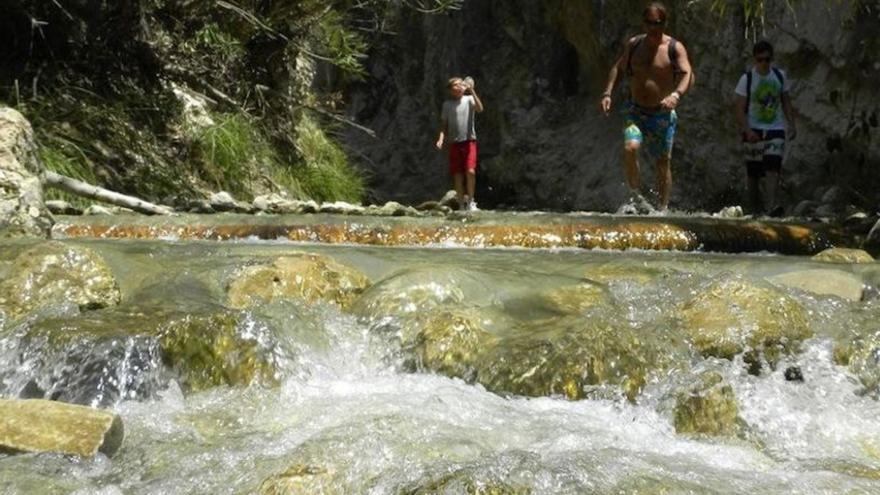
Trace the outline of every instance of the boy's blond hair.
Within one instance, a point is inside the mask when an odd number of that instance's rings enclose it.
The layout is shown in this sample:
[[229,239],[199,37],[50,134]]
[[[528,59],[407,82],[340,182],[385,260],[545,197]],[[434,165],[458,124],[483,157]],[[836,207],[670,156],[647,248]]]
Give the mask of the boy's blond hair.
[[455,84],[460,83],[464,81],[461,77],[451,77],[447,82],[447,86],[446,84],[447,89],[452,88]]

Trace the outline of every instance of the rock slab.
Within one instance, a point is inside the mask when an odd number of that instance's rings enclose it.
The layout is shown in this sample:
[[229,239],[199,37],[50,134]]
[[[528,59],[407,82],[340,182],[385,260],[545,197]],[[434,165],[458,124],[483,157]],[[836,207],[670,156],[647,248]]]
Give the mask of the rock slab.
[[124,437],[124,428],[120,417],[114,413],[93,408],[40,399],[18,400],[0,400],[0,449],[13,452],[56,453],[86,457],[93,457],[99,452],[111,457],[121,447]]

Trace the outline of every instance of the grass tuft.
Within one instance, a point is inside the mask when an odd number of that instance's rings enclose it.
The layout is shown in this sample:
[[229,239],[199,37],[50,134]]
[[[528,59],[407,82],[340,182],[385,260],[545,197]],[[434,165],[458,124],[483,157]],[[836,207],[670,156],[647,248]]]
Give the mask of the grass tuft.
[[321,201],[335,201],[340,200],[359,204],[363,199],[366,192],[363,178],[352,168],[343,150],[326,135],[316,122],[307,116],[303,116],[296,128],[297,134],[297,148],[304,162],[304,168],[301,182],[307,194],[314,199]]

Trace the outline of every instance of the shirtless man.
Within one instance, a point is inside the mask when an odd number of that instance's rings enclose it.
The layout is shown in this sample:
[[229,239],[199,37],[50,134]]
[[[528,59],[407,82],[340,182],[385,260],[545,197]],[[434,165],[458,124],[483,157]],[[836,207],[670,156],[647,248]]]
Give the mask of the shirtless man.
[[606,87],[600,102],[600,109],[606,116],[610,113],[612,102],[612,93],[621,72],[629,77],[630,97],[624,106],[625,118],[623,162],[626,181],[633,194],[633,200],[639,200],[644,203],[640,193],[641,184],[638,160],[638,152],[643,143],[651,156],[656,159],[659,210],[667,210],[672,182],[671,157],[677,121],[676,109],[681,99],[692,84],[693,78],[692,71],[684,45],[664,33],[667,17],[666,7],[658,2],[651,2],[643,12],[644,34],[629,39],[622,54],[610,70]]

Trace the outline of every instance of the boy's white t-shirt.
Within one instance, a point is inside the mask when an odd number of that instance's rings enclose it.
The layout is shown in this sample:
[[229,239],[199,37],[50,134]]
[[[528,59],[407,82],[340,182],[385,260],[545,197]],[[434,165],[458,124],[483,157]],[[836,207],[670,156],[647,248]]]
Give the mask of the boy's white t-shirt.
[[782,105],[782,94],[790,91],[790,81],[785,72],[777,68],[782,74],[784,82],[784,88],[772,68],[765,76],[758,73],[756,69],[751,68],[752,76],[751,95],[747,95],[747,74],[742,75],[735,89],[737,95],[749,98],[748,122],[750,129],[769,130],[786,130],[786,123]]
[[475,125],[475,103],[473,95],[463,95],[459,100],[446,100],[443,105],[442,110],[441,119],[446,122],[446,127],[447,139],[452,142],[462,142],[470,140],[476,140]]

